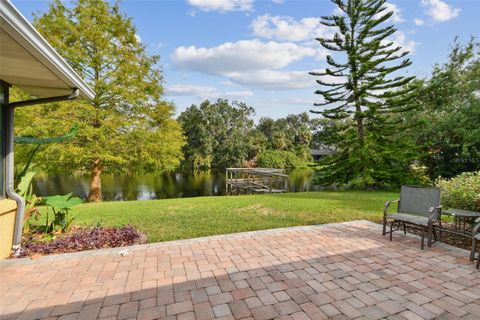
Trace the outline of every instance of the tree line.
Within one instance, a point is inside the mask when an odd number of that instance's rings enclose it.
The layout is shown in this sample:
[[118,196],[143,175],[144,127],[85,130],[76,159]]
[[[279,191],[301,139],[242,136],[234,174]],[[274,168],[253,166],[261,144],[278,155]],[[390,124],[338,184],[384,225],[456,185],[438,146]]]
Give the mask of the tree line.
[[[334,15],[323,17],[323,24],[335,31],[333,37],[317,39],[320,45],[331,52],[325,61],[329,66],[322,71],[312,72],[312,82],[317,80],[319,100],[313,112],[320,115],[313,117],[306,113],[295,114],[279,119],[262,118],[256,124],[253,118],[255,109],[241,102],[221,99],[190,106],[175,119],[175,106],[163,98],[163,79],[158,56],[148,54],[144,45],[138,40],[132,20],[123,13],[117,3],[95,0],[78,0],[69,4],[53,0],[45,13],[35,16],[34,25],[97,93],[92,102],[78,101],[37,106],[16,110],[16,135],[39,137],[61,136],[74,126],[78,127],[78,134],[69,142],[48,145],[38,150],[34,163],[39,170],[52,173],[91,172],[89,201],[101,201],[101,174],[171,171],[180,168],[190,170],[221,169],[234,166],[254,166],[290,168],[312,165],[310,149],[320,144],[336,151],[315,164],[318,183],[361,189],[394,187],[406,183],[428,183],[439,176],[451,177],[461,172],[480,170],[480,44],[474,37],[466,43],[454,40],[447,62],[435,65],[430,76],[424,79],[403,75],[402,70],[411,64],[407,51],[388,39],[397,31],[389,22],[392,13],[386,11],[385,0],[332,0],[338,9]],[[27,162],[33,146],[23,145],[16,146],[16,160],[20,164]],[[22,92],[15,90],[11,100],[28,98]]]
[[256,125],[253,119],[254,109],[241,102],[220,99],[215,102],[205,101],[198,106],[193,105],[180,114],[178,120],[184,131],[186,138],[186,143],[183,148],[184,159],[181,165],[185,168],[196,171],[200,170],[221,169],[228,167],[250,167],[255,166],[285,168],[306,167],[311,161],[310,149],[316,129],[319,124],[317,119],[311,119],[307,113],[292,115],[275,120],[267,117],[261,118]]

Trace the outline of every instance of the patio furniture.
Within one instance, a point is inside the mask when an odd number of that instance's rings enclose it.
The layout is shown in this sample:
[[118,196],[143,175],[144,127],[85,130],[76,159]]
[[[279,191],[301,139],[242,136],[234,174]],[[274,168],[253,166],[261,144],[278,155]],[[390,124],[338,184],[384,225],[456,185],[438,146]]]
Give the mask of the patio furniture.
[[[384,208],[383,225],[383,235],[387,234],[386,228],[390,219],[390,241],[392,241],[392,233],[400,229],[400,224],[402,224],[405,235],[407,225],[411,228],[421,231],[421,249],[424,250],[424,242],[425,234],[427,234],[427,245],[431,248],[432,240],[432,235],[436,242],[435,223],[439,221],[441,213],[440,198],[441,189],[435,188],[429,188],[410,186],[401,186],[400,200],[391,201],[387,201]],[[398,201],[398,208],[397,213],[389,214],[388,211],[390,204]],[[397,229],[393,230],[394,224],[397,224]]]
[[[442,212],[439,223],[439,227],[440,239],[442,239],[442,234],[445,232],[463,238],[464,244],[466,245],[468,241],[471,241],[475,235],[472,235],[471,228],[467,228],[467,225],[474,223],[475,219],[480,218],[480,212],[464,210],[460,209],[445,209],[447,210],[442,210]],[[454,218],[454,226],[453,230],[450,228],[444,228],[442,224],[442,215],[447,215]]]
[[[476,219],[480,218],[480,212],[464,210],[460,209],[448,209],[442,211],[442,215],[446,215],[454,217],[455,231],[461,235],[466,235],[471,238],[470,232],[467,232],[466,224],[472,222]],[[441,226],[441,219],[440,224]]]
[[[480,218],[479,218],[474,222],[478,224],[473,228],[472,237],[473,235],[472,242],[472,246],[470,258],[471,261],[477,260],[476,267],[478,270],[480,267]],[[478,248],[478,254],[476,259],[475,257],[475,253],[477,250],[477,246]]]

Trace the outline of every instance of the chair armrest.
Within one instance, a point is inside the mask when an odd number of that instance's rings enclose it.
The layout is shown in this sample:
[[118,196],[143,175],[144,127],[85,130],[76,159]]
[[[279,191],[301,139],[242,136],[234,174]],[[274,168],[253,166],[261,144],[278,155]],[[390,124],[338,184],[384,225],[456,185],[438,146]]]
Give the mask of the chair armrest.
[[478,232],[479,234],[480,230],[480,218],[479,218],[475,220],[475,223],[477,223],[474,227],[472,231],[474,237]]
[[384,217],[386,217],[388,213],[388,211],[390,204],[394,203],[398,203],[400,200],[401,199],[396,199],[398,200],[387,201],[384,206]]
[[443,206],[439,205],[441,206],[430,207],[429,212],[429,220],[431,221],[435,220],[438,221],[441,215],[441,211]]

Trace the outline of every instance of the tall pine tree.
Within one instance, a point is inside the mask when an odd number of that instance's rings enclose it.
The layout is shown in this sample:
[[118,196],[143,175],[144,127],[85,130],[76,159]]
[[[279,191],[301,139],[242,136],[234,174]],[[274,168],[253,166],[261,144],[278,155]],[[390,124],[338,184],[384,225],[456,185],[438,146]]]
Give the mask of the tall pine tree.
[[413,149],[406,142],[402,141],[397,133],[408,128],[403,123],[402,113],[409,111],[412,107],[409,103],[415,95],[415,85],[409,85],[415,77],[397,76],[392,74],[411,65],[411,61],[405,56],[409,53],[391,40],[396,30],[393,25],[383,26],[393,14],[385,5],[386,0],[332,0],[338,7],[338,14],[322,17],[322,24],[336,29],[333,37],[317,39],[324,48],[334,53],[326,58],[328,66],[323,72],[312,72],[321,88],[315,92],[323,98],[321,103],[314,103],[322,110],[311,110],[333,121],[335,130],[328,135],[325,142],[336,147],[337,153],[324,161],[319,172],[321,182],[338,184],[358,188],[384,187],[404,183],[408,176]]

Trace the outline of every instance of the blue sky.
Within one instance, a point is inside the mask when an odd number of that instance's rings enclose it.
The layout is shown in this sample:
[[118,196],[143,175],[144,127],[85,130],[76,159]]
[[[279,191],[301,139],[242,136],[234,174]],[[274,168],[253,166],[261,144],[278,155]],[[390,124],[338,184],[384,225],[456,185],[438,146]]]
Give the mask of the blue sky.
[[[197,104],[207,98],[213,100],[220,98],[236,99],[247,103],[256,109],[256,118],[267,116],[275,118],[310,110],[316,98],[313,93],[317,87],[313,77],[305,74],[309,71],[325,68],[325,52],[313,38],[332,32],[318,23],[319,16],[331,14],[336,7],[328,0],[165,0],[124,0],[121,4],[124,13],[133,18],[139,38],[150,53],[160,55],[165,77],[166,99],[174,101],[178,113],[193,104]],[[457,35],[463,43],[473,36],[480,37],[480,0],[474,0],[393,0],[388,2],[389,9],[395,12],[391,20],[399,30],[392,40],[411,51],[410,57],[414,64],[407,71],[422,77],[427,76],[433,65],[446,60],[448,49]],[[30,20],[33,12],[44,12],[48,7],[48,1],[13,0],[14,5]]]

